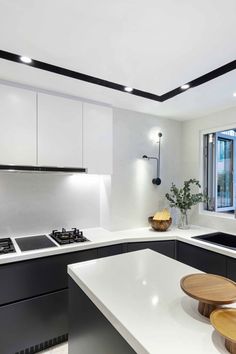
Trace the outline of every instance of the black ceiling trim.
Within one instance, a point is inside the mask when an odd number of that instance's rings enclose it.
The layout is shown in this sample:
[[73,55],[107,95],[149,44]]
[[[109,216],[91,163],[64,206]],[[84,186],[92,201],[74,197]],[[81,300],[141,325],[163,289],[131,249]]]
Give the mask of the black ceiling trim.
[[[236,60],[233,61],[224,65],[220,67],[189,82],[188,83],[190,86],[190,88],[193,88],[203,84],[214,79],[227,73],[235,69],[236,69]],[[187,90],[183,90],[179,87],[175,89],[164,94],[160,96],[162,102],[167,100]]]
[[[0,51],[0,58],[15,62],[22,64],[53,73],[83,81],[97,85],[120,91],[148,99],[160,102],[163,102],[178,95],[187,91],[182,89],[179,87],[161,95],[157,95],[152,93],[140,90],[133,88],[133,92],[126,92],[125,89],[126,86],[102,79],[57,66],[40,61],[32,59],[32,62],[28,64],[21,62],[21,55],[16,54],[1,50]],[[189,82],[190,88],[198,86],[236,69],[236,60],[235,60],[216,69]]]

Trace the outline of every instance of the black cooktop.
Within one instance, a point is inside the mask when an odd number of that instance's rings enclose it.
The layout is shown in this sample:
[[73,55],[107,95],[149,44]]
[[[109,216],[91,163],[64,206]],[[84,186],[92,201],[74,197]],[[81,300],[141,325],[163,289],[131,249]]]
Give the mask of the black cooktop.
[[77,228],[72,228],[74,229],[70,230],[69,231],[64,228],[63,227],[61,231],[55,230],[51,231],[53,232],[48,235],[50,236],[58,243],[61,245],[65,245],[73,243],[79,243],[89,241],[83,234],[84,233]]
[[13,253],[11,252],[16,252],[13,244],[11,239],[9,238],[1,238],[0,241],[0,255],[2,254]]
[[21,251],[27,251],[40,249],[54,247],[58,247],[45,235],[39,235],[37,236],[30,236],[15,238],[16,243],[17,243]]

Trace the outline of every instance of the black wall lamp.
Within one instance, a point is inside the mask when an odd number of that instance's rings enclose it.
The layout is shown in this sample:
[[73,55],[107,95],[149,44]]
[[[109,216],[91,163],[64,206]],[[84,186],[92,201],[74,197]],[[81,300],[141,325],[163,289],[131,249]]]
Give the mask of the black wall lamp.
[[145,159],[152,160],[150,159],[156,160],[157,166],[157,177],[152,179],[152,183],[156,185],[160,185],[161,184],[160,173],[160,155],[161,149],[160,151],[161,145],[161,141],[162,133],[158,133],[158,138],[159,138],[157,142],[158,144],[158,157],[152,157],[145,155],[144,155],[141,157]]

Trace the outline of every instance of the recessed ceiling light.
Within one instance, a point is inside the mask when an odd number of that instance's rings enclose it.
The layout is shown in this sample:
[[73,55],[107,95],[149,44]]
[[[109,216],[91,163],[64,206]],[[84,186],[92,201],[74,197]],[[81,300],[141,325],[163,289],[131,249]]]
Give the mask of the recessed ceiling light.
[[185,90],[191,87],[190,86],[189,84],[185,84],[180,87],[182,88],[180,89]]
[[21,56],[20,59],[21,61],[28,64],[32,62],[32,59],[26,56]]
[[131,87],[126,87],[123,89],[127,92],[132,92],[133,90],[133,88]]
[[233,96],[236,97],[236,92],[235,93],[234,91]]

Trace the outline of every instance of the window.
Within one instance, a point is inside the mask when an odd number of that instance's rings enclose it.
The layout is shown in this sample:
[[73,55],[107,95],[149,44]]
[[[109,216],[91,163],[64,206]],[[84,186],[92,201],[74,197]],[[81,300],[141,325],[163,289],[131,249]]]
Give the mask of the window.
[[208,201],[205,205],[205,209],[211,211],[233,213],[235,210],[235,201],[236,173],[234,173],[234,168],[236,165],[236,129],[227,130],[204,135],[204,191],[208,197]]

